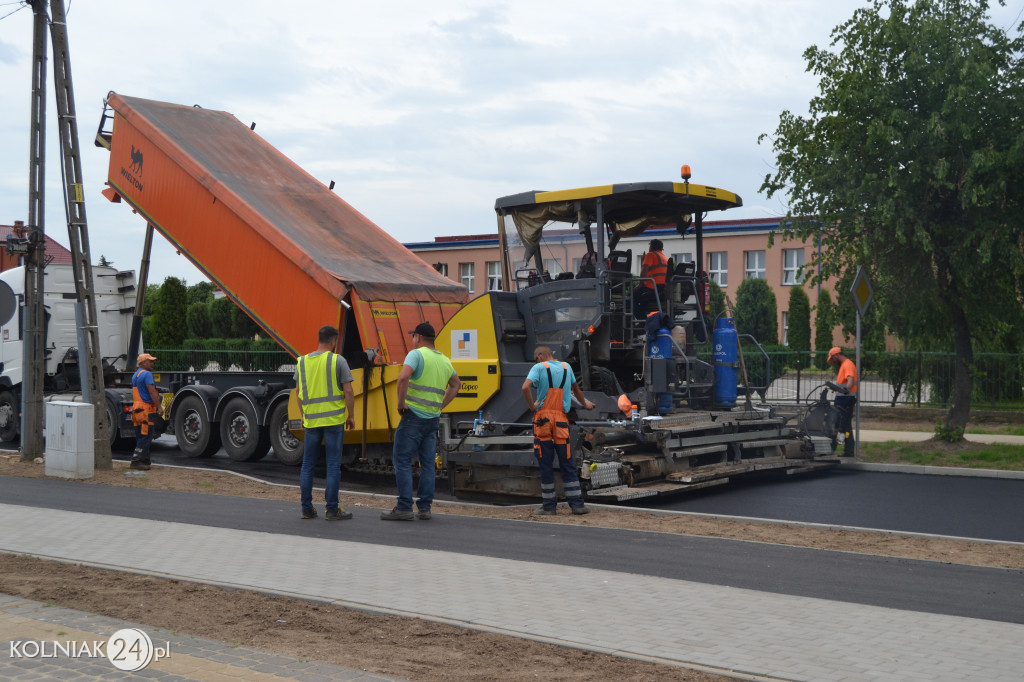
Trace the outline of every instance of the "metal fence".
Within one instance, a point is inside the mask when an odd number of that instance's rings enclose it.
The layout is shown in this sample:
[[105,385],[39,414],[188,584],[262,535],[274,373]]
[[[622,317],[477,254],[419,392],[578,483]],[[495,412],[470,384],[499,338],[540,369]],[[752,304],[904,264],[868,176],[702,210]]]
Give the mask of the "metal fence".
[[[862,403],[949,408],[954,378],[955,354],[949,353],[902,352],[862,352],[859,397]],[[835,378],[836,370],[815,367],[815,353],[784,350],[769,350],[766,357],[744,345],[744,356],[749,384],[755,391],[767,403],[802,403],[817,397],[827,381]],[[150,349],[159,359],[158,369],[168,371],[295,371],[295,360],[285,351],[256,350],[240,347],[221,349]],[[1024,410],[1024,354],[977,353],[974,364],[974,388],[971,401],[972,409]],[[710,354],[701,353],[701,359],[712,363]]]
[[243,371],[247,372],[262,371],[295,371],[295,359],[284,350],[255,350],[242,347],[222,349],[151,349],[147,351],[159,358],[156,371]]
[[[905,352],[861,352],[861,378],[858,395],[862,403],[948,408],[952,397],[956,356],[951,353]],[[971,404],[973,409],[1024,410],[1024,356],[1016,354],[977,353],[972,370],[974,382]],[[833,380],[837,374],[834,366],[824,370],[814,365],[814,354],[791,351],[769,351],[771,380],[766,391],[757,391],[768,402],[803,402],[817,397],[826,381]],[[752,386],[764,386],[768,373],[764,356],[745,350],[745,359]]]

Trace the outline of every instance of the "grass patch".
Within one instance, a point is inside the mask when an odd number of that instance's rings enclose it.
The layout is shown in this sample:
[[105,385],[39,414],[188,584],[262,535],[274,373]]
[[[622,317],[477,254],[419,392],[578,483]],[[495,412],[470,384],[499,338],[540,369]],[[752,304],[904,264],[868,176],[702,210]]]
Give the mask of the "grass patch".
[[861,443],[859,450],[861,459],[865,462],[990,469],[1024,471],[1024,446],[1004,444],[985,444],[965,442],[952,444],[938,441],[928,441],[913,443],[889,441],[881,443]]
[[1005,435],[1024,436],[1024,426],[991,426],[989,427],[970,427],[966,429],[966,433],[977,434],[990,434]]

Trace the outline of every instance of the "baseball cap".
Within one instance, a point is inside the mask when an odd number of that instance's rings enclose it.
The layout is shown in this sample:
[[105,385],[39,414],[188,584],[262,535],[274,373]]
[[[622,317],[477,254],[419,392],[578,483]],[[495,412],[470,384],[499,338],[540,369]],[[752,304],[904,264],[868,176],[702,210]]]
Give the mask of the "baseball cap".
[[156,361],[157,357],[147,353],[142,353],[137,358],[137,364],[146,361]]
[[419,323],[414,330],[409,333],[412,334],[417,334],[426,338],[432,339],[436,337],[435,331],[432,325],[428,322]]
[[827,361],[831,361],[834,356],[841,353],[842,351],[840,347],[832,347],[829,351],[827,358]]

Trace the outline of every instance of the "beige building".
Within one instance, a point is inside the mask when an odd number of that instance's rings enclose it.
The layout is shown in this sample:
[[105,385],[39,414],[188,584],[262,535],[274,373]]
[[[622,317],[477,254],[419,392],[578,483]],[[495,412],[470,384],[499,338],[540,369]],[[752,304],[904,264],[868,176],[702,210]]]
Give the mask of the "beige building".
[[[759,277],[765,279],[775,293],[778,307],[780,342],[787,343],[789,290],[802,284],[801,267],[813,261],[819,245],[816,241],[784,241],[777,234],[774,245],[769,246],[769,234],[781,227],[778,219],[727,220],[703,222],[704,266],[710,279],[718,283],[733,302],[736,289],[745,277]],[[468,287],[471,296],[503,288],[498,234],[436,237],[432,242],[406,243],[406,247],[451,279]],[[652,238],[663,241],[665,254],[674,258],[676,263],[693,261],[696,257],[696,242],[693,236],[682,237],[672,228],[648,229],[641,237],[624,237],[615,248],[620,251],[629,251],[633,274],[639,274],[641,262]],[[546,270],[553,276],[566,272],[577,272],[586,247],[583,237],[574,230],[549,230],[544,233],[543,259]],[[522,259],[522,249],[510,244],[512,268],[527,267]],[[805,287],[812,307],[817,303],[819,287]],[[508,289],[517,290],[514,281]]]

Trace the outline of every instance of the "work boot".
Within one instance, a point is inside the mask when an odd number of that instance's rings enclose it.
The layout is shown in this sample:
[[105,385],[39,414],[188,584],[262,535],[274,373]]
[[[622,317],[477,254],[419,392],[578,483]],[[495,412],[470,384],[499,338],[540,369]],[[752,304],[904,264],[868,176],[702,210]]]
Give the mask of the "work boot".
[[552,515],[552,516],[557,514],[556,508],[549,509],[542,507],[534,511],[534,515],[538,515],[543,516]]
[[852,433],[846,435],[844,442],[844,448],[843,457],[854,457],[856,454],[856,444]]
[[590,509],[584,505],[580,505],[580,506],[572,508],[572,514],[577,515],[584,515],[590,513]]
[[353,514],[344,510],[345,509],[339,507],[335,509],[327,509],[325,516],[325,520],[329,521],[336,520],[347,520],[352,518]]
[[381,520],[413,521],[414,515],[412,510],[400,510],[394,507],[391,511],[381,513]]
[[431,520],[431,510],[427,509],[423,510],[421,509],[416,513],[416,517],[420,520]]
[[317,517],[317,511],[315,507],[311,507],[311,508],[307,510],[303,510],[301,515],[301,519],[311,519]]
[[130,468],[136,470],[147,471],[151,469],[151,464],[149,459],[133,458],[130,464]]

